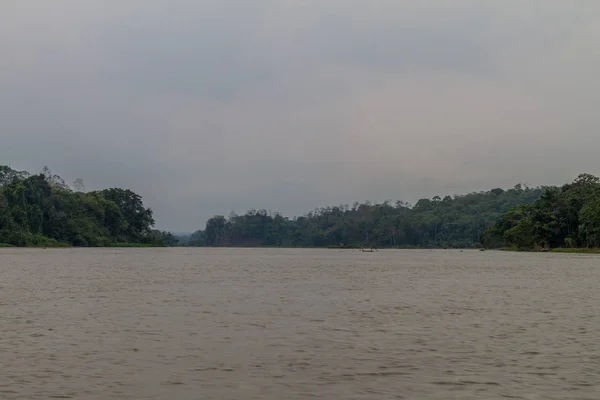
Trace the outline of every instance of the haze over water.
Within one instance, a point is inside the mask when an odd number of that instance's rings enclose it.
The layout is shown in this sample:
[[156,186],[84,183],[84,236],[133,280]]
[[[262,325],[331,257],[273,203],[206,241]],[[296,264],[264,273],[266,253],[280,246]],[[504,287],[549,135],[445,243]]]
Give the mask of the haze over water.
[[8,400],[62,398],[84,399],[311,399],[597,399],[600,386],[600,350],[597,333],[600,327],[600,257],[588,255],[522,254],[500,252],[391,250],[368,254],[347,250],[224,249],[70,249],[64,250],[0,249],[0,398]]

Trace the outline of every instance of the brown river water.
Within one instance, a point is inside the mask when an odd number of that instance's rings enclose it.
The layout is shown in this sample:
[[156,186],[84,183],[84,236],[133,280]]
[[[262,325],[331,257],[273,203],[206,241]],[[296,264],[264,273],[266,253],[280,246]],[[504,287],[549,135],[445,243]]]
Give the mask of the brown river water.
[[227,249],[70,249],[64,250],[0,249],[0,399],[166,399],[170,400],[227,399],[587,399],[600,399],[600,257],[591,255],[533,254],[447,250],[383,250],[375,254],[347,250]]

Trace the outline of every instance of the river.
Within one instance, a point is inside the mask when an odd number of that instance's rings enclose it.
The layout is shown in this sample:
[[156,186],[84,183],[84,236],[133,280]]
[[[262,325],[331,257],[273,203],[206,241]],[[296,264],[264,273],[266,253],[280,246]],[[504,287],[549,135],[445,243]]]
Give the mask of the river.
[[373,253],[344,250],[267,249],[0,249],[0,399],[134,399],[138,400],[257,399],[277,400],[294,399],[599,399],[600,387],[600,257],[592,255],[514,253],[447,250],[383,250]]

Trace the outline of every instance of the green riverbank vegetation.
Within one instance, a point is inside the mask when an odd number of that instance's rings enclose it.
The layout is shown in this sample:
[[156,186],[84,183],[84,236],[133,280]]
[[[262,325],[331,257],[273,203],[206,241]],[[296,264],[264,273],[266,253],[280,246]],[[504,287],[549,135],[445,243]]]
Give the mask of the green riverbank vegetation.
[[144,207],[141,197],[128,189],[113,188],[97,191],[83,192],[83,181],[77,180],[72,186],[46,168],[40,174],[33,174],[23,171],[17,171],[7,166],[0,166],[0,243],[13,246],[56,247],[85,246],[110,246],[116,244],[134,246],[163,246],[171,243],[176,239],[170,234],[152,229],[154,222],[152,210]]
[[413,206],[401,201],[376,204],[367,202],[321,208],[296,218],[288,218],[276,213],[270,213],[265,210],[252,210],[243,215],[232,214],[228,217],[218,215],[208,220],[204,229],[197,231],[190,236],[180,238],[180,242],[193,246],[284,247],[359,248],[361,247],[391,248],[479,248],[481,237],[486,228],[515,206],[533,204],[546,189],[517,185],[509,190],[498,189],[461,195],[421,199]]
[[536,250],[562,252],[600,252],[600,178],[589,174],[581,174],[572,182],[559,187],[550,187],[545,189],[538,200],[531,204],[521,204],[514,207],[504,214],[482,234],[482,246],[489,248],[499,248],[504,247],[525,250]]
[[251,247],[305,247],[339,249],[376,248],[481,248],[585,253],[600,253],[600,178],[587,174],[580,175],[572,182],[559,187],[529,187],[519,184],[508,190],[500,189],[420,200],[413,205],[400,201],[373,204],[366,202],[320,208],[298,217],[290,218],[263,210],[251,210],[244,214],[217,215],[208,220],[204,228],[188,235],[178,235],[154,229],[153,211],[144,206],[141,196],[128,189],[114,188],[86,192],[80,179],[70,185],[46,168],[38,175],[15,170],[7,166],[0,166],[0,246],[59,247],[83,246],[98,247],[214,246]]

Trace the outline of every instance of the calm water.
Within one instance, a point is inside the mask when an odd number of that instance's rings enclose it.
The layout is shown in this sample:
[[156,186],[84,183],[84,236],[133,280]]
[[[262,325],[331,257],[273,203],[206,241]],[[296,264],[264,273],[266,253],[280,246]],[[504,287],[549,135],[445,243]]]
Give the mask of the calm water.
[[96,399],[351,399],[599,399],[600,393],[600,257],[590,256],[464,251],[383,251],[376,253],[331,250],[183,249],[16,250],[0,249],[0,399],[47,399],[51,398]]

